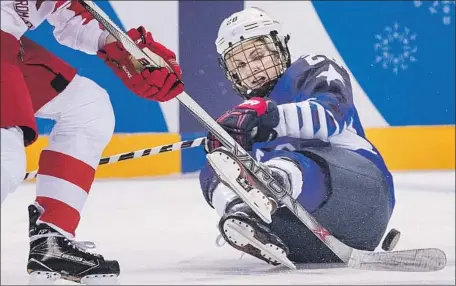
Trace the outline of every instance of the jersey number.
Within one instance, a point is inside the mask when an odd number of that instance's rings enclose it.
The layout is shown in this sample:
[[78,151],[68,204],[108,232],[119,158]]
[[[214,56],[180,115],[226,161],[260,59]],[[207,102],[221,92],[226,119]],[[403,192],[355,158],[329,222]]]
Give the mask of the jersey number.
[[[320,55],[311,54],[304,57],[304,59],[309,65],[314,66],[326,60],[327,58],[327,57]],[[342,65],[340,65],[335,59],[331,59],[329,60],[340,68],[344,70],[345,70]]]

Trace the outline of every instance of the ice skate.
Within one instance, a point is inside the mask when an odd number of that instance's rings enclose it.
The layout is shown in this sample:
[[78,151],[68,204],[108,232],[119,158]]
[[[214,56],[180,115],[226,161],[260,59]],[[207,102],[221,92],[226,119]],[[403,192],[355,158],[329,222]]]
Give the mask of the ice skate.
[[[272,196],[268,195],[268,190],[261,186],[261,184],[257,183],[257,179],[253,176],[250,173],[236,157],[224,147],[221,147],[216,149],[207,155],[208,161],[222,182],[231,188],[264,222],[271,223],[272,221],[271,215],[277,207],[277,202]],[[269,175],[276,176],[268,169]]]
[[224,239],[233,247],[241,251],[251,255],[273,265],[283,264],[292,269],[296,269],[295,265],[287,258],[289,252],[288,248],[277,235],[271,232],[267,225],[260,219],[255,214],[248,206],[239,199],[237,199],[227,206],[225,214],[221,219],[219,223],[219,229]]
[[88,285],[116,285],[118,276],[120,272],[118,261],[113,260],[106,260],[100,255],[85,251],[90,248],[94,248],[94,244],[90,242],[79,242],[69,239],[51,227],[46,224],[36,224],[39,214],[39,210],[33,205],[29,206],[30,244],[30,252],[27,266],[27,270],[30,275],[29,285],[53,285],[56,280],[63,279]]

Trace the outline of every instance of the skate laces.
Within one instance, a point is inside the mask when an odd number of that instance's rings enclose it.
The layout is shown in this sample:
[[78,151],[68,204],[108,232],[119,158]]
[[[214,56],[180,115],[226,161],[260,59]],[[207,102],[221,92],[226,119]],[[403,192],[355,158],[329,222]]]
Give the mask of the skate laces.
[[103,258],[102,257],[102,256],[103,255],[91,252],[90,252],[87,250],[96,248],[96,246],[94,242],[88,241],[78,241],[70,239],[62,235],[64,237],[64,241],[68,243],[67,244],[68,246],[72,246],[73,248],[74,249],[87,254],[93,257]]
[[[223,237],[221,233],[220,232],[216,238],[215,243],[217,247],[221,247],[225,245],[226,242]],[[216,226],[217,229],[219,229],[218,224]]]
[[75,249],[79,250],[83,252],[87,252],[88,249],[92,249],[96,248],[96,246],[94,242],[88,241],[78,241],[71,239],[70,239],[63,235],[57,232],[53,232],[49,233],[39,234],[33,236],[30,238],[30,242],[43,238],[52,237],[60,237],[64,238],[64,242],[66,242],[68,246],[72,246]]
[[68,242],[68,245],[72,245],[73,247],[83,251],[86,252],[87,252],[88,249],[92,249],[96,248],[96,246],[94,242],[88,241],[81,241],[71,240],[67,238],[64,240]]
[[[217,247],[223,247],[226,243],[226,241],[224,240],[222,235],[220,234],[219,234],[216,239],[215,243]],[[244,257],[245,253],[241,251],[241,253],[239,259],[240,260]]]

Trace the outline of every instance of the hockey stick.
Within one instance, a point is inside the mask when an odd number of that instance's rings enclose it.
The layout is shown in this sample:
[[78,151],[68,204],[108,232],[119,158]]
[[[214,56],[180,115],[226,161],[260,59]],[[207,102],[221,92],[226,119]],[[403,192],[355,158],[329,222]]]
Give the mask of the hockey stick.
[[[205,137],[202,137],[191,140],[188,140],[166,145],[159,146],[151,148],[143,149],[135,151],[113,155],[108,157],[100,158],[99,165],[111,164],[114,163],[127,160],[134,159],[151,156],[163,153],[171,152],[179,150],[187,149],[201,146],[205,144]],[[30,172],[26,173],[24,180],[31,180],[37,177],[37,170]]]
[[[216,136],[219,141],[233,154],[238,158],[248,171],[255,175],[259,182],[267,189],[280,201],[302,222],[329,248],[344,262],[349,266],[361,268],[367,264],[373,266],[378,265],[384,268],[405,269],[415,271],[433,271],[441,269],[446,265],[446,255],[439,249],[427,249],[399,251],[384,253],[377,253],[357,250],[341,242],[331,234],[311,215],[270,175],[268,171],[251,157],[222,127],[187,94],[184,92],[176,97],[203,126]],[[141,50],[136,45],[93,1],[78,0],[96,20],[118,40],[122,43],[128,52],[144,67],[169,67],[160,57],[154,54],[149,49]],[[400,264],[405,263],[403,268]]]

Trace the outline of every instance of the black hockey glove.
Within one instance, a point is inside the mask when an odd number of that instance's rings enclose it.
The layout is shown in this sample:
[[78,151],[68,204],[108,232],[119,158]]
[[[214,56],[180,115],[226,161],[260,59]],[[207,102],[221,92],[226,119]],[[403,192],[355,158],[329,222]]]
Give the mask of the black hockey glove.
[[[265,142],[274,140],[277,136],[277,132],[273,129],[279,124],[279,113],[277,105],[274,101],[256,97],[248,100],[237,106],[232,110],[225,113],[216,120],[243,148],[248,151],[252,150],[252,145],[257,142]],[[209,152],[221,146],[222,146],[221,142],[212,134],[209,132],[206,143],[206,151]]]

